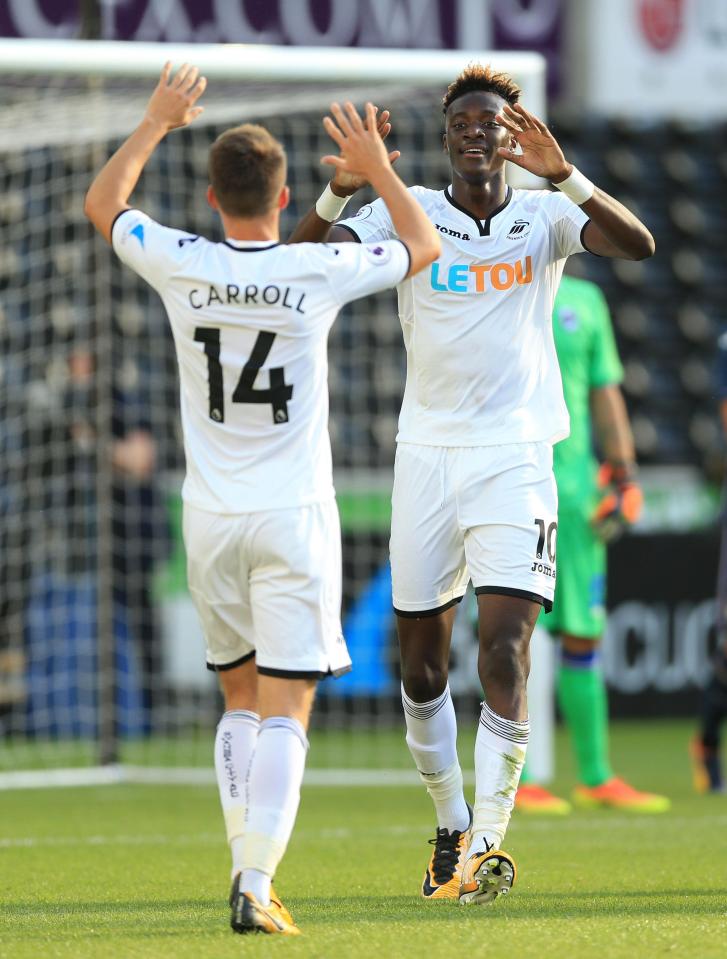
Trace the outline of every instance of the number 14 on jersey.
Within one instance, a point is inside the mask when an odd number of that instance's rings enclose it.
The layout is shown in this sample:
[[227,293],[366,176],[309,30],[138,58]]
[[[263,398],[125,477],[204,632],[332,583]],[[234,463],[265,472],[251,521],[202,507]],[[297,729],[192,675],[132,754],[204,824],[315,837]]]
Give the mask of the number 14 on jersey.
[[[232,396],[232,403],[271,404],[274,424],[288,423],[288,402],[293,396],[293,386],[285,383],[284,367],[277,367],[269,370],[269,388],[254,389],[255,380],[271,350],[276,334],[262,330],[256,339],[250,358],[242,369],[240,377]],[[220,328],[196,327],[193,338],[204,345],[204,352],[207,358],[209,397],[209,418],[221,424],[225,419],[225,408],[223,367],[220,362]]]

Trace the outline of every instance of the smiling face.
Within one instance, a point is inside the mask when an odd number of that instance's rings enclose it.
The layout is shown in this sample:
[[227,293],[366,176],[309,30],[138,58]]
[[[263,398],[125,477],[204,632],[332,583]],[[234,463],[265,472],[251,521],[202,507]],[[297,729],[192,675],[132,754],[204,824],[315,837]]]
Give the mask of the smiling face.
[[507,101],[495,93],[480,91],[473,91],[460,96],[450,104],[445,116],[444,148],[449,154],[453,175],[475,185],[489,179],[501,170],[505,162],[505,158],[497,154],[497,148],[510,146],[511,138],[507,131],[495,121],[495,117]]

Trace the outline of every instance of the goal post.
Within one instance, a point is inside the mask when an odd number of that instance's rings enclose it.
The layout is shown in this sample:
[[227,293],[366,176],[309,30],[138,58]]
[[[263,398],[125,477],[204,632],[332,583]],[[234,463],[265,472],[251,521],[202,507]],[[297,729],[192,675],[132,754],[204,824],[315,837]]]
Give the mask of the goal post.
[[371,83],[437,85],[449,83],[471,60],[487,63],[513,76],[523,89],[524,99],[537,114],[543,114],[545,106],[545,59],[540,53],[524,51],[505,52],[501,51],[394,49],[272,46],[261,44],[188,44],[109,41],[0,39],[0,70],[5,74],[156,78],[165,60],[194,63],[208,79],[251,81],[275,84],[290,82],[336,84],[353,81]]
[[[318,162],[331,146],[320,121],[333,99],[369,100],[392,110],[392,144],[403,153],[397,166],[405,182],[444,188],[450,172],[441,147],[441,98],[449,82],[472,60],[511,74],[524,90],[523,102],[542,116],[545,111],[545,61],[538,53],[353,49],[0,39],[0,338],[0,418],[4,456],[0,457],[0,784],[5,772],[90,768],[101,762],[127,770],[209,766],[210,738],[221,707],[213,676],[205,672],[202,638],[185,586],[179,495],[183,467],[173,343],[160,301],[145,284],[120,265],[83,217],[83,198],[95,171],[138,121],[164,62],[194,62],[211,81],[204,97],[205,111],[191,127],[170,134],[151,158],[132,201],[168,225],[217,238],[219,227],[205,200],[207,151],[220,130],[243,121],[260,121],[284,143],[293,199],[281,225],[284,237],[314,202],[331,173]],[[350,678],[322,683],[313,734],[321,743],[310,758],[321,767],[388,767],[401,739],[393,616],[390,604],[387,545],[396,419],[403,389],[405,362],[394,296],[387,292],[347,306],[334,326],[330,341],[331,433],[344,541],[344,625],[355,665]],[[476,634],[464,605],[452,675],[455,694],[477,701]],[[376,744],[363,751],[349,739],[365,726]],[[351,203],[354,210],[371,196],[365,191]]]

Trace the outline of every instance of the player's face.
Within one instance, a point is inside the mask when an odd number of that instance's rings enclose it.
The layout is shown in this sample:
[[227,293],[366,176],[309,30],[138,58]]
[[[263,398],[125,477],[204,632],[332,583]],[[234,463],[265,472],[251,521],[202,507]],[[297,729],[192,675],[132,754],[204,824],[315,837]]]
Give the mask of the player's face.
[[477,183],[487,179],[502,169],[505,159],[497,154],[497,147],[510,145],[510,134],[495,121],[495,117],[504,105],[505,101],[495,93],[474,91],[457,98],[448,108],[445,118],[444,148],[448,152],[453,172],[467,182]]

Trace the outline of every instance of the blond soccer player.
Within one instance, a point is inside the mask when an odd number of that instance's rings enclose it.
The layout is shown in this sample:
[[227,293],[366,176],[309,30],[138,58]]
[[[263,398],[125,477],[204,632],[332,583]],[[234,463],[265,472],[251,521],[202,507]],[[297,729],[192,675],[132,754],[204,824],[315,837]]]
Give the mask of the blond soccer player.
[[293,829],[308,745],[307,729],[317,681],[347,671],[351,665],[340,623],[341,571],[339,519],[334,494],[328,431],[327,336],[340,307],[349,301],[397,284],[435,260],[441,247],[436,231],[392,168],[377,127],[374,107],[367,104],[365,124],[352,105],[334,106],[325,123],[341,154],[324,158],[343,175],[366,178],[385,201],[396,225],[398,240],[359,245],[279,245],[279,218],[289,199],[284,148],[260,126],[246,125],[225,131],[210,148],[208,200],[220,217],[225,239],[221,243],[161,225],[128,203],[149,156],[171,130],[188,125],[202,112],[198,102],[207,84],[195,68],[184,64],[173,77],[167,63],[140,124],[94,179],[86,198],[85,213],[122,260],[160,293],[172,328],[179,367],[182,421],[187,468],[183,492],[189,587],[206,636],[208,668],[217,672],[226,705],[215,740],[215,765],[232,861],[231,924],[234,931],[297,934],[299,929],[270,886]]

